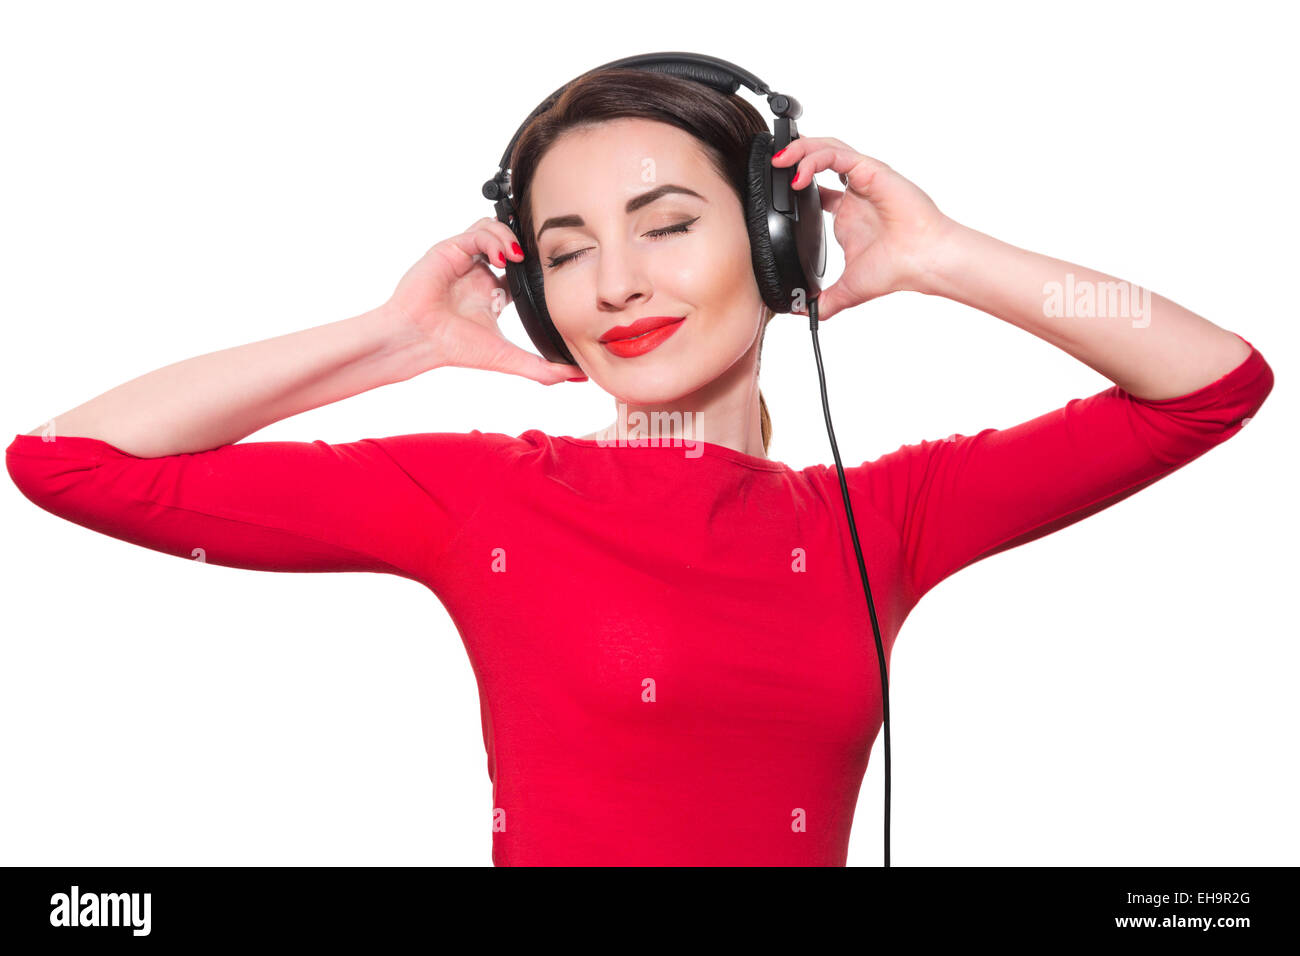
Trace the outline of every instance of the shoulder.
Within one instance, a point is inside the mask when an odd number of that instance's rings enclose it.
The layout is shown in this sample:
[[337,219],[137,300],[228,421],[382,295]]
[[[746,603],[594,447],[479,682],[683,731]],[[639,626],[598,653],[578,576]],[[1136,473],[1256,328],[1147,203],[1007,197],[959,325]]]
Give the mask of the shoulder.
[[547,435],[531,430],[515,436],[497,432],[486,432],[475,429],[468,432],[427,432],[387,436],[365,440],[406,469],[424,471],[435,469],[455,474],[470,481],[484,476],[487,471],[517,467],[537,458],[546,448]]

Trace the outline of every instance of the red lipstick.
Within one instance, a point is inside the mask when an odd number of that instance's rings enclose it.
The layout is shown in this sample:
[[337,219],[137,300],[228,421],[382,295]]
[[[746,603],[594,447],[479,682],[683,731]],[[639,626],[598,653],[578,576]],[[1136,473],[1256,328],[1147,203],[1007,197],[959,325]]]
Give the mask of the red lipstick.
[[627,326],[617,326],[609,330],[600,337],[600,341],[615,355],[629,358],[644,354],[659,346],[673,334],[684,320],[685,316],[657,316],[640,319]]

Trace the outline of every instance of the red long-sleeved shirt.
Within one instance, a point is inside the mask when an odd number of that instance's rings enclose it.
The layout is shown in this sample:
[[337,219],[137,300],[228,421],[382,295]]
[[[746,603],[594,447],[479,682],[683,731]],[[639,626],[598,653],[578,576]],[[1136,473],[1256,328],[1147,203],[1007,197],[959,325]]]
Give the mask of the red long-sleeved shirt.
[[[26,496],[50,513],[123,540],[189,559],[199,547],[208,563],[260,570],[388,572],[420,581],[442,601],[459,630],[477,679],[493,800],[494,864],[844,865],[858,793],[882,715],[875,647],[834,464],[794,468],[715,445],[620,447],[532,430],[514,436],[476,431],[391,436],[352,442],[250,442],[152,459],[139,459],[95,438],[17,436],[7,450],[8,473]],[[845,471],[887,655],[902,622],[925,592],[975,561],[1050,533],[1121,500],[1233,436],[1272,391],[1273,371],[1254,346],[1247,360],[1219,380],[1185,396],[1148,402],[1113,387],[1013,427],[909,445]]]

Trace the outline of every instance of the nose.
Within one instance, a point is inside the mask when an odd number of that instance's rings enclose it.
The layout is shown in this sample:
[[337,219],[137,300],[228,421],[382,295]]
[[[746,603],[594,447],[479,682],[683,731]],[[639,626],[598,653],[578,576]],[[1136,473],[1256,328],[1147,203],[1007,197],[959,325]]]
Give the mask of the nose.
[[601,250],[597,273],[597,295],[599,309],[619,311],[632,304],[650,297],[652,289],[648,278],[637,255],[629,249]]

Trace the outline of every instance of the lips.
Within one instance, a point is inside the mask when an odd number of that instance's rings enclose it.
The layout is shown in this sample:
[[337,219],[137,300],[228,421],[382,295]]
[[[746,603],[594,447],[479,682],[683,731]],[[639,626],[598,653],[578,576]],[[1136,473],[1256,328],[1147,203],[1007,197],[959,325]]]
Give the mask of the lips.
[[629,339],[684,320],[684,316],[654,316],[640,319],[627,326],[617,326],[610,329],[600,337],[599,341],[603,343]]
[[[659,347],[684,323],[686,317],[657,316],[652,319],[642,319],[635,323],[608,330],[601,339],[603,346],[621,359],[633,359]],[[629,330],[635,333],[623,338],[611,338]]]

